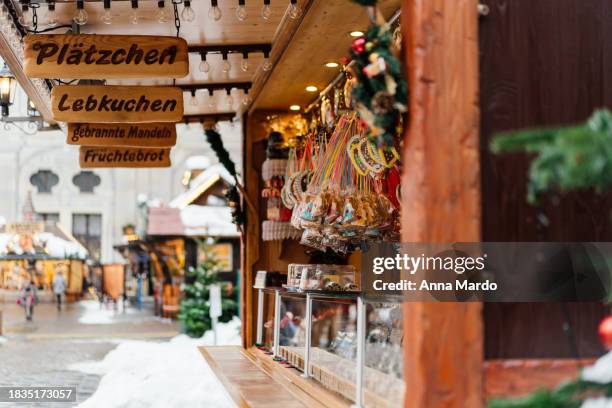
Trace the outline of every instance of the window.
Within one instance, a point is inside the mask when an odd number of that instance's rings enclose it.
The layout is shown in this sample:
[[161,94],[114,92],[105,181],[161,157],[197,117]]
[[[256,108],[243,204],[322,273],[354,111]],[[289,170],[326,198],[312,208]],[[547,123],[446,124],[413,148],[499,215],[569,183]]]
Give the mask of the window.
[[54,173],[50,170],[40,170],[30,176],[30,183],[37,188],[38,193],[51,193],[52,188],[59,183],[59,179],[58,175]]
[[100,185],[101,180],[100,177],[91,171],[82,171],[75,175],[72,180],[74,185],[78,187],[81,193],[94,193],[94,188]]
[[102,216],[99,214],[73,214],[72,219],[72,232],[74,237],[89,251],[89,255],[96,260],[100,260],[101,248],[101,238]]
[[39,221],[48,222],[46,221],[52,222],[59,223],[59,213],[37,213],[35,218]]

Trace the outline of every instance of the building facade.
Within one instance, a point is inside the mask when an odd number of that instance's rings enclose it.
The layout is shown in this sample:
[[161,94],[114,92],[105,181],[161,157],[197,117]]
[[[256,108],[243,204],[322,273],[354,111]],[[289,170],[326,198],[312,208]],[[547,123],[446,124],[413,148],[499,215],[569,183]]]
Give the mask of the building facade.
[[[218,160],[207,144],[201,124],[177,125],[178,140],[171,153],[172,167],[156,169],[104,169],[82,170],[79,165],[79,147],[66,145],[66,136],[62,130],[39,130],[25,123],[11,124],[0,124],[0,216],[5,222],[18,221],[22,216],[21,208],[30,192],[38,219],[57,221],[87,247],[93,257],[104,263],[120,262],[121,258],[113,249],[113,245],[121,241],[124,225],[137,224],[139,216],[138,203],[147,200],[157,200],[163,205],[184,191],[185,187],[182,183],[184,173],[192,169],[193,163],[204,162],[208,160],[192,160],[197,156],[206,156],[213,165]],[[241,124],[225,122],[218,125],[226,146],[237,165],[241,163]],[[28,100],[24,92],[18,89],[9,117],[26,116]]]

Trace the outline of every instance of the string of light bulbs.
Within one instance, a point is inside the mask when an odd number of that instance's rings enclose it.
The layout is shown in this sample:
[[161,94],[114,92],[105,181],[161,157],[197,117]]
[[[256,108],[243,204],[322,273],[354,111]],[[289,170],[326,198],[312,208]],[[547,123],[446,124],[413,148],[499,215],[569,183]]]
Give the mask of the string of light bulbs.
[[189,53],[200,53],[200,60],[199,69],[208,79],[212,71],[212,67],[208,59],[208,55],[212,54],[221,55],[222,61],[221,71],[226,78],[233,67],[229,57],[233,54],[241,55],[240,68],[245,73],[250,69],[249,58],[250,53],[263,53],[264,59],[262,66],[263,71],[268,71],[272,69],[272,64],[270,60],[271,44],[248,44],[240,45],[237,44],[233,45],[217,45],[189,46]]
[[[41,1],[19,0],[21,7],[20,23],[26,28],[32,28],[32,17],[36,13],[34,9],[46,2],[47,7],[43,24],[50,28],[57,26],[58,22],[58,15],[56,11],[56,0]],[[72,19],[77,24],[82,26],[88,23],[89,15],[85,6],[85,0],[75,0],[75,8]],[[183,5],[180,15],[181,20],[188,23],[196,21],[196,13],[192,7],[192,0],[183,0],[179,2]],[[163,25],[171,20],[171,14],[166,7],[166,0],[157,0],[156,20]],[[210,21],[217,22],[221,20],[224,15],[218,0],[211,0],[207,15]],[[101,21],[105,24],[112,24],[117,16],[112,14],[111,7],[112,0],[102,0],[104,10],[101,16]],[[142,19],[142,15],[139,9],[139,0],[130,0],[131,6],[131,11],[128,15],[129,23],[138,24]],[[290,0],[286,13],[290,19],[294,20],[300,18],[303,12],[297,0]],[[249,16],[246,5],[247,0],[236,0],[237,4],[235,15],[239,21],[245,22]],[[269,21],[273,15],[273,10],[271,6],[271,0],[248,0],[262,2],[260,16],[265,21]],[[286,0],[274,0],[278,1],[288,1]]]

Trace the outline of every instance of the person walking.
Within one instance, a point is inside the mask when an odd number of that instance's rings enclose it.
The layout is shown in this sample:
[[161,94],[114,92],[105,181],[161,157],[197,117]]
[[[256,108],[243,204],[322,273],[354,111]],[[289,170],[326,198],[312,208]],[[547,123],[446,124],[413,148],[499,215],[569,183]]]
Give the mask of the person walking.
[[53,289],[56,299],[57,310],[60,311],[61,309],[62,296],[66,289],[66,282],[60,269],[58,267],[55,272],[52,284]]
[[34,306],[37,302],[36,286],[34,281],[30,280],[28,284],[23,288],[17,301],[18,304],[24,307],[27,321],[31,321],[33,317]]

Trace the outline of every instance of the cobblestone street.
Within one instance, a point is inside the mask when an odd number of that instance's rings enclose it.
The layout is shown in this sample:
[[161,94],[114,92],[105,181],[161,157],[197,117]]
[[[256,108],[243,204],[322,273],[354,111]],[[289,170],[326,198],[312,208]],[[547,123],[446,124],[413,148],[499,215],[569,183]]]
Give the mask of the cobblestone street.
[[[0,386],[76,386],[78,403],[86,400],[97,388],[101,376],[67,369],[73,364],[85,361],[100,360],[123,339],[167,339],[177,335],[177,324],[168,320],[163,320],[153,316],[152,308],[146,307],[139,311],[135,308],[129,308],[125,311],[102,307],[95,301],[85,301],[67,305],[60,313],[53,304],[41,304],[36,307],[33,322],[25,322],[23,309],[14,304],[0,304],[3,317],[3,338],[0,342]],[[56,403],[18,404],[0,403],[0,407],[62,407],[75,406],[78,404]]]

